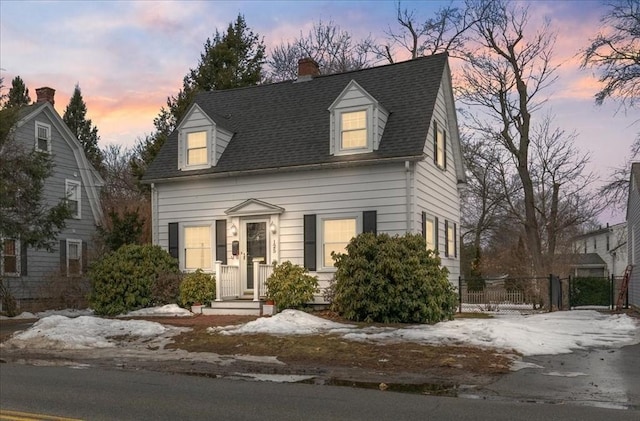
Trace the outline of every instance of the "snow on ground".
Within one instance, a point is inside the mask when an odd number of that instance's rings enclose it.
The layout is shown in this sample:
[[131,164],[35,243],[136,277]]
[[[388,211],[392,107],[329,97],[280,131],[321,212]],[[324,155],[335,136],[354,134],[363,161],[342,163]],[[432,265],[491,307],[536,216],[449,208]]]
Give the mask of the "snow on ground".
[[123,315],[117,317],[189,317],[194,316],[192,312],[186,309],[182,308],[175,304],[170,304],[158,307],[146,308],[138,310],[133,311]]
[[[402,328],[368,326],[362,327],[330,321],[301,311],[286,310],[270,318],[260,318],[244,324],[224,327],[209,328],[209,333],[226,335],[260,333],[282,335],[300,335],[337,334],[348,340],[384,343],[407,341],[435,345],[454,345],[477,346],[517,351],[526,356],[569,353],[573,350],[594,347],[606,347],[613,348],[640,343],[640,323],[627,315],[607,315],[591,310],[547,313],[524,316],[515,314],[503,315],[488,319],[460,319],[429,325],[412,325]],[[16,333],[3,345],[34,349],[101,349],[126,346],[131,343],[148,345],[147,341],[167,340],[185,329],[142,320],[103,319],[91,316],[68,317],[60,315],[52,315],[42,318],[26,331]],[[184,310],[176,306],[165,306],[127,314],[127,316],[185,315]]]
[[429,325],[413,325],[403,328],[369,327],[363,328],[327,321],[309,314],[293,310],[286,310],[270,318],[263,318],[241,325],[209,329],[210,333],[231,334],[262,333],[299,335],[332,333],[341,335],[347,340],[382,342],[397,342],[406,341],[437,345],[465,345],[487,347],[517,351],[527,356],[536,355],[569,353],[573,350],[591,347],[618,347],[631,344],[640,343],[640,327],[637,321],[625,315],[606,315],[593,311],[555,312],[525,316],[517,315],[507,315],[489,319],[460,319]]
[[28,312],[24,312],[19,315],[10,318],[6,316],[0,316],[0,320],[5,320],[9,319],[13,320],[22,319],[39,319],[50,316],[55,315],[60,315],[68,317],[73,317],[86,316],[93,315],[93,310],[89,309],[64,309],[62,310],[49,310],[41,312],[35,313]]

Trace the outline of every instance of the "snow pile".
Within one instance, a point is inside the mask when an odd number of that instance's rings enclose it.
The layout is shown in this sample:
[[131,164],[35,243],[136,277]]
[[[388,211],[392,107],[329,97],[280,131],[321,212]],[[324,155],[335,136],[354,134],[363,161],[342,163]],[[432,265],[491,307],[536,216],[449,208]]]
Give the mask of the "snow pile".
[[38,319],[54,315],[60,315],[68,317],[73,317],[86,316],[93,315],[93,310],[89,309],[85,309],[81,310],[77,309],[64,309],[62,310],[49,310],[41,312],[35,313],[28,312],[24,312],[16,316],[10,318],[6,316],[0,316],[0,320],[4,320],[9,319],[13,320],[24,319]]
[[169,304],[159,307],[145,308],[138,310],[133,311],[123,315],[117,317],[189,317],[194,316],[192,312],[186,309],[182,308],[175,304]]
[[331,333],[344,332],[354,328],[356,326],[334,322],[321,318],[317,317],[301,311],[291,310],[284,310],[284,311],[270,318],[260,318],[242,325],[234,325],[222,327],[211,327],[207,330],[212,333],[218,333],[226,335],[249,333],[278,334],[284,335],[288,334],[307,335],[322,333]]
[[155,322],[129,320],[131,321],[102,319],[97,317],[83,316],[75,318],[69,318],[64,316],[54,315],[42,319],[37,322],[28,330],[14,334],[12,338],[7,341],[6,345],[21,348],[38,348],[63,350],[80,349],[111,348],[117,346],[117,340],[125,337],[130,338],[149,339],[175,332],[182,331],[178,328],[167,327]]
[[639,323],[626,315],[604,315],[594,311],[579,311],[546,313],[527,316],[513,315],[489,319],[462,319],[430,325],[415,325],[400,329],[379,327],[358,328],[352,325],[336,323],[294,310],[287,310],[270,318],[262,318],[242,325],[217,328],[208,328],[210,332],[228,335],[258,333],[302,335],[325,333],[337,333],[349,340],[379,342],[383,343],[407,341],[436,345],[460,345],[488,347],[508,350],[512,349],[525,355],[536,355],[569,353],[573,350],[591,347],[619,347],[640,342]]

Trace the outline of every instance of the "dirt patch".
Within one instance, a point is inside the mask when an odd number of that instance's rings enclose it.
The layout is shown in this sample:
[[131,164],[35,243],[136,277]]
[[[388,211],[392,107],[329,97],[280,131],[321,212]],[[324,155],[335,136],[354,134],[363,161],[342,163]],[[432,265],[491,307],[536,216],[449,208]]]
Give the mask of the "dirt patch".
[[[269,335],[265,334],[221,335],[207,332],[207,327],[241,324],[255,319],[255,317],[237,316],[200,316],[190,318],[144,318],[148,320],[178,326],[187,326],[193,329],[174,338],[174,342],[168,348],[197,352],[210,352],[223,355],[275,356],[286,365],[280,366],[252,364],[235,368],[250,370],[255,373],[278,374],[295,374],[319,376],[326,382],[332,384],[342,381],[350,382],[355,381],[372,384],[379,382],[411,384],[425,383],[458,385],[465,384],[485,384],[508,372],[511,360],[510,356],[490,349],[461,346],[435,346],[406,342],[385,344],[349,341],[337,335]],[[328,312],[314,314],[337,322],[354,324]]]

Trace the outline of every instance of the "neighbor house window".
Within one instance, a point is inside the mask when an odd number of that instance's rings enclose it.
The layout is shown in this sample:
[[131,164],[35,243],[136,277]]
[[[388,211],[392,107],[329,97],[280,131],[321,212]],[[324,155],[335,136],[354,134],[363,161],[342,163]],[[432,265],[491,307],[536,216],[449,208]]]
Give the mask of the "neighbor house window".
[[66,198],[67,203],[71,212],[72,217],[78,219],[81,217],[81,183],[73,180],[65,180],[65,184]]
[[362,111],[346,112],[341,113],[341,149],[359,149],[367,147],[367,112],[363,110]]
[[193,132],[187,133],[186,148],[186,162],[187,166],[207,164],[208,161],[207,156],[207,131],[199,131],[197,132]]
[[609,251],[610,249],[610,238],[608,234],[606,237],[606,250]]
[[322,238],[322,265],[327,268],[334,267],[334,262],[331,255],[332,252],[339,253],[346,253],[346,247],[350,240],[357,235],[357,218],[345,218],[343,219],[323,219],[321,228]]
[[184,228],[184,251],[185,255],[184,264],[184,269],[188,270],[205,269],[212,269],[211,227],[208,225],[205,226],[188,226]]
[[19,257],[19,242],[14,239],[3,239],[2,259],[1,274],[4,275],[18,275],[19,273],[18,263]]
[[434,121],[434,163],[439,167],[446,170],[446,133],[443,128]]
[[72,240],[68,239],[66,242],[67,250],[66,249],[67,263],[67,272],[68,276],[81,275],[82,273],[82,241],[78,240]]
[[586,255],[587,251],[587,243],[588,242],[584,241],[584,252]]
[[36,150],[43,152],[51,152],[51,129],[50,125],[40,122],[36,122],[35,129],[35,146]]
[[595,237],[593,240],[593,246],[594,252],[597,248],[597,241]]

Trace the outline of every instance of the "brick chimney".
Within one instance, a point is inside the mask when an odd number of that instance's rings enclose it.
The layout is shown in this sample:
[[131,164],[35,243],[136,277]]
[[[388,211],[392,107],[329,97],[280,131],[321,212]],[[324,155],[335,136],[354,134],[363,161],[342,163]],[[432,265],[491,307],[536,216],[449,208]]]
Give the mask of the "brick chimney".
[[298,80],[309,80],[315,76],[319,76],[320,72],[318,63],[314,60],[310,58],[303,58],[298,60]]
[[37,88],[36,91],[37,99],[37,103],[49,102],[52,106],[55,104],[54,99],[55,91],[56,90],[49,87],[43,87],[41,88]]

